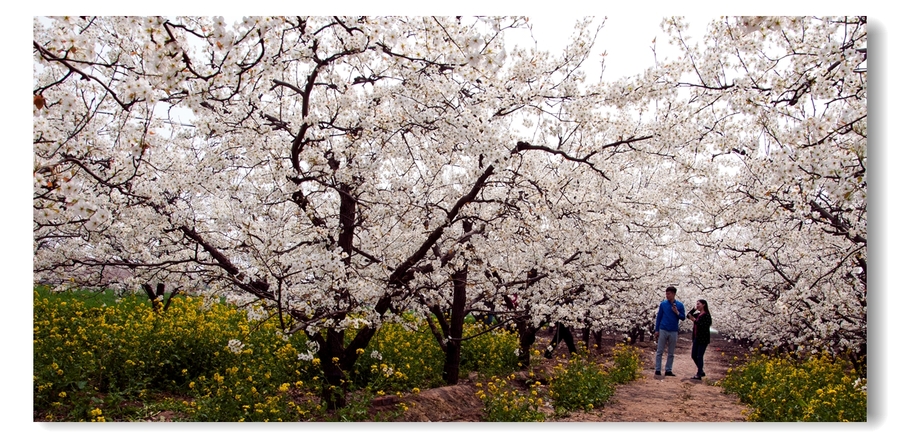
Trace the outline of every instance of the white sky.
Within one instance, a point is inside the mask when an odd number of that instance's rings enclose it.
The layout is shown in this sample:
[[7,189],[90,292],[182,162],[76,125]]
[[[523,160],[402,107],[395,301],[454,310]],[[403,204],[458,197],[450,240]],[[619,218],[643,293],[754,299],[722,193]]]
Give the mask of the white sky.
[[[595,81],[595,75],[599,73],[600,55],[605,52],[606,69],[604,76],[604,81],[613,81],[625,76],[631,76],[639,74],[652,65],[654,61],[651,45],[655,37],[657,54],[661,61],[673,52],[667,49],[667,39],[660,26],[663,15],[637,17],[611,11],[614,15],[607,16],[606,22],[597,37],[593,50],[586,66],[589,81]],[[571,38],[575,23],[584,16],[529,14],[529,21],[533,26],[533,33],[539,48],[555,52],[561,50]],[[689,29],[699,39],[706,24],[714,16],[708,15],[688,16],[691,25]],[[603,15],[595,15],[590,29],[596,29],[603,21]]]

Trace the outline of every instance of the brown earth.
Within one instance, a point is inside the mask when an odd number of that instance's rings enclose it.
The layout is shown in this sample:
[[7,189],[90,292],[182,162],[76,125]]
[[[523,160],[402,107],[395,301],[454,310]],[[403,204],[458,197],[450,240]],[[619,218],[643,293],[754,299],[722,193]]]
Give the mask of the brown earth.
[[[617,387],[614,395],[606,405],[589,412],[576,412],[560,417],[555,415],[551,406],[543,408],[547,421],[566,422],[745,422],[747,407],[739,402],[736,396],[727,394],[713,383],[723,378],[734,357],[743,358],[746,349],[728,342],[714,334],[705,356],[705,371],[707,375],[702,381],[689,379],[697,371],[690,357],[691,342],[689,333],[682,333],[678,339],[673,369],[674,376],[654,376],[656,345],[651,336],[635,344],[643,353],[644,368],[638,380]],[[476,395],[475,381],[480,378],[473,374],[456,385],[425,390],[415,395],[407,395],[400,399],[393,397],[376,400],[373,412],[396,408],[396,403],[403,402],[409,409],[394,421],[411,422],[483,422],[483,404]],[[606,362],[613,346],[623,338],[604,335],[601,352],[592,351],[591,355],[598,363]],[[551,360],[542,360],[535,367],[536,374],[547,373],[558,363],[566,361],[564,352]],[[542,349],[549,343],[550,333],[542,332],[535,346]],[[525,388],[526,375],[522,372],[517,380]],[[567,351],[561,342],[561,352]]]

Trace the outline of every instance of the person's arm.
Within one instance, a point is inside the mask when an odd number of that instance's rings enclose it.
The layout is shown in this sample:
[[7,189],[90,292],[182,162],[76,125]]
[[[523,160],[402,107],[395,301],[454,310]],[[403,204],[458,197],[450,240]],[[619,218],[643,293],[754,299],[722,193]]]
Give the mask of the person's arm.
[[685,312],[683,304],[681,302],[677,302],[676,305],[677,310],[678,308],[678,318],[682,321],[686,319],[686,312]]
[[654,333],[658,333],[661,321],[663,315],[663,311],[662,304],[661,304],[659,309],[658,310],[655,324]]

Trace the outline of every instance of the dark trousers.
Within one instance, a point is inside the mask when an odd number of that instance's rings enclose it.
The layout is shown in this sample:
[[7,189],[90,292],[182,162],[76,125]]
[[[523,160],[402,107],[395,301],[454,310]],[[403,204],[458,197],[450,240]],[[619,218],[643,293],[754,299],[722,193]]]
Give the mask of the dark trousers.
[[703,368],[703,360],[706,349],[708,345],[701,343],[695,342],[692,344],[691,357],[697,367],[697,375],[701,377],[705,375]]
[[[549,345],[555,350],[561,339],[565,343],[570,353],[571,354],[576,352],[573,335],[569,329],[563,323],[557,323],[554,336]],[[544,355],[548,356],[553,353],[549,351]]]

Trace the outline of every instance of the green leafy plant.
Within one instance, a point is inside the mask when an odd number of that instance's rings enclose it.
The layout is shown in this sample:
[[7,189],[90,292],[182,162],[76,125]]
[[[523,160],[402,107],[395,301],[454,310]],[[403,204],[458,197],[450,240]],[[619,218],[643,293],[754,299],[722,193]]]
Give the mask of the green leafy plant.
[[516,334],[508,330],[500,329],[478,336],[473,335],[484,332],[487,328],[481,323],[475,323],[464,326],[463,338],[472,337],[462,342],[461,363],[461,370],[465,373],[476,371],[485,376],[506,375],[518,368],[518,360],[516,352],[518,347],[518,340]]
[[620,344],[615,346],[612,352],[613,356],[613,367],[609,371],[609,378],[616,384],[623,384],[635,380],[641,376],[640,372],[643,367],[643,363],[641,359],[641,351],[636,347],[624,344]]
[[541,384],[537,382],[523,393],[513,388],[510,383],[515,377],[511,375],[507,377],[495,377],[483,384],[478,382],[477,386],[479,390],[475,393],[484,403],[485,421],[492,422],[538,422],[543,421],[547,418],[539,409],[543,402],[539,389]]
[[408,391],[414,388],[426,388],[442,385],[441,374],[443,359],[443,354],[430,331],[422,322],[406,314],[402,322],[387,323],[381,326],[365,350],[361,352],[352,376],[359,387],[366,387],[374,391],[377,395],[402,391]]
[[746,403],[752,408],[747,418],[752,421],[867,421],[867,379],[859,376],[848,361],[823,354],[807,358],[799,358],[795,356],[772,357],[758,354],[741,366],[728,370],[726,377],[717,383],[727,392],[737,394],[742,402]]
[[[53,292],[46,288],[34,288],[34,409],[44,421],[93,421],[130,419],[142,414],[164,394],[178,400],[184,421],[315,421],[332,419],[326,416],[334,413],[336,419],[359,418],[363,413],[350,405],[341,412],[326,413],[318,397],[323,382],[319,358],[310,353],[307,336],[303,332],[286,337],[274,318],[248,318],[248,309],[239,309],[215,299],[208,300],[189,296],[176,296],[164,312],[155,311],[146,296],[130,295],[108,301],[92,291]],[[365,394],[374,397],[442,385],[443,354],[424,323],[408,316],[403,321],[384,323],[366,350],[359,350],[360,360],[348,376],[348,400],[357,400]],[[510,371],[514,366],[515,336],[499,330],[465,341],[463,372],[477,370],[483,374]],[[466,326],[466,333],[477,333],[482,327]]]
[[555,409],[558,415],[564,415],[571,411],[576,410],[590,411],[605,404],[614,393],[614,383],[608,372],[581,355],[573,354],[565,366],[561,363],[554,367],[553,374],[548,383],[550,397],[553,399]]

